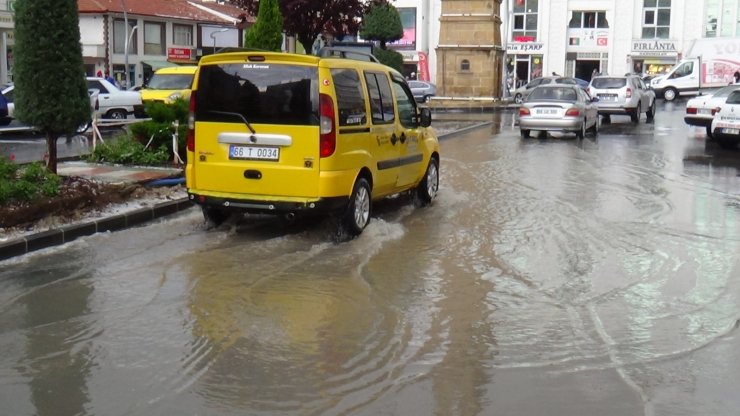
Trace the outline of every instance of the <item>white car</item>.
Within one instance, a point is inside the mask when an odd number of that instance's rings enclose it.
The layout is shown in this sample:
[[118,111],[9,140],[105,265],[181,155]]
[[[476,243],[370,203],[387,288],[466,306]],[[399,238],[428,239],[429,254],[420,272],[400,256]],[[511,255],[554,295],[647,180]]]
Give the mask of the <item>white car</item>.
[[144,108],[141,98],[141,94],[137,91],[127,91],[119,89],[104,78],[100,77],[86,77],[88,90],[98,90],[98,94],[99,107],[97,114],[99,118],[121,119],[126,119],[130,114],[141,118],[144,114]]
[[733,148],[740,143],[740,88],[729,94],[724,104],[720,105],[716,110],[714,118],[711,125],[711,129],[712,135],[719,145],[724,148]]
[[[6,97],[8,112],[8,119],[13,120],[14,118],[14,93],[15,85],[10,85],[2,90],[2,95]],[[89,89],[88,92],[90,99],[91,111],[97,111],[99,107],[99,91],[94,89]],[[91,120],[86,123],[80,126],[76,132],[81,133],[87,130],[91,124]]]
[[711,127],[716,109],[723,104],[729,95],[736,90],[740,90],[740,84],[734,84],[720,89],[711,94],[698,96],[687,101],[684,119],[685,123],[692,126],[700,126],[706,128],[707,136],[711,138],[712,134]]

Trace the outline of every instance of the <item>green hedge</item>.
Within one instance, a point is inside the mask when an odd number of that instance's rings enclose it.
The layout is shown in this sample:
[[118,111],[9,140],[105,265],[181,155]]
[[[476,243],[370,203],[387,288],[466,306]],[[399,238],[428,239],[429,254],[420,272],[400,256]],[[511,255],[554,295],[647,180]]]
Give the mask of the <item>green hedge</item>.
[[38,162],[29,164],[21,167],[11,162],[4,157],[0,156],[0,204],[3,204],[20,201],[31,201],[43,196],[53,196],[58,195],[61,182],[61,178],[47,170],[42,163]]

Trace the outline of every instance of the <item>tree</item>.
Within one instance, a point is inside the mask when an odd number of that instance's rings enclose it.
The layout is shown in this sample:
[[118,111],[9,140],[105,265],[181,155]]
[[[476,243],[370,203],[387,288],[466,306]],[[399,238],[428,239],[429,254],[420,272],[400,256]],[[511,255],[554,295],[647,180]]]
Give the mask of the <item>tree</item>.
[[[365,7],[361,0],[278,0],[284,21],[284,29],[287,34],[294,35],[309,54],[315,40],[323,33],[327,33],[335,37],[356,33],[360,25],[360,20],[365,11]],[[230,0],[231,3],[248,11],[253,15],[257,7],[257,0]]]
[[394,6],[386,2],[377,2],[371,4],[366,15],[364,16],[360,32],[361,37],[365,39],[379,41],[381,49],[386,49],[386,43],[398,40],[403,37],[403,28],[399,13]]
[[252,48],[256,48],[273,51],[280,51],[282,46],[282,37],[283,19],[278,4],[278,0],[259,0],[259,9],[255,23],[249,30],[245,37],[245,47]]
[[79,26],[77,0],[17,0],[15,4],[15,44],[14,51],[15,115],[21,122],[35,127],[45,134],[48,154],[47,169],[56,174],[57,168],[57,153],[56,142],[59,136],[75,131],[77,127],[89,121],[91,114],[91,107],[86,85]]
[[387,48],[386,43],[398,40],[403,37],[403,28],[399,13],[396,8],[385,0],[375,0],[369,4],[360,29],[360,35],[365,39],[377,41],[380,43],[380,48],[376,49],[374,54],[380,62],[401,72],[403,68],[403,58],[401,54],[394,50]]

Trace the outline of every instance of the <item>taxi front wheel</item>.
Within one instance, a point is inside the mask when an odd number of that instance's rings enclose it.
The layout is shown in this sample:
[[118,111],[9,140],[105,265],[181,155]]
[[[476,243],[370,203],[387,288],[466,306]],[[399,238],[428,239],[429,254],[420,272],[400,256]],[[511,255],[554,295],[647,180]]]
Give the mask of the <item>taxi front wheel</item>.
[[439,175],[438,162],[435,158],[431,158],[424,177],[423,179],[416,189],[417,200],[419,206],[425,206],[430,204],[437,195],[439,183]]

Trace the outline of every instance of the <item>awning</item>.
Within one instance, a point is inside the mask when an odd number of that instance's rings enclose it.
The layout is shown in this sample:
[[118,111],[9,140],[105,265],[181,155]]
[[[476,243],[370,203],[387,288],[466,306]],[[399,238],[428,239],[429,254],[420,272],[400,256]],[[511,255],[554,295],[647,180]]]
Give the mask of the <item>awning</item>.
[[162,68],[169,67],[177,66],[177,64],[170,62],[166,61],[150,60],[144,60],[143,59],[142,64],[150,66],[154,71],[155,71]]
[[189,59],[177,59],[173,58],[168,60],[169,65],[167,66],[189,65],[196,65],[199,63],[195,60]]

